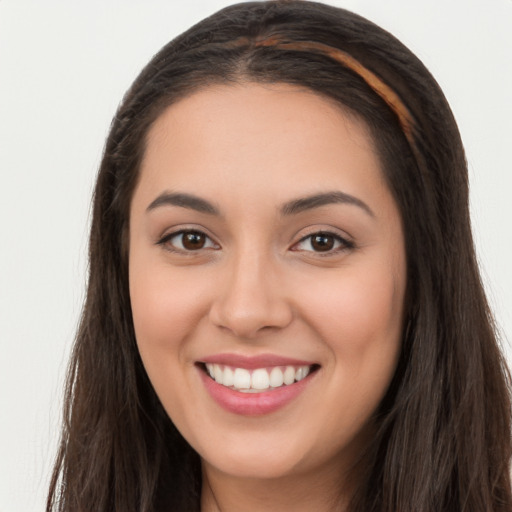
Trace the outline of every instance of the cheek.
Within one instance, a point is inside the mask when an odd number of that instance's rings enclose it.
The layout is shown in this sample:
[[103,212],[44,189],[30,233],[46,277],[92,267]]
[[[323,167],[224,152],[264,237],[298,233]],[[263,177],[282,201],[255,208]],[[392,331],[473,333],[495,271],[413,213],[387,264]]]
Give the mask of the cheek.
[[183,402],[182,396],[192,396],[183,372],[189,374],[195,371],[190,355],[191,345],[190,341],[204,318],[205,310],[200,298],[205,295],[201,289],[201,282],[206,280],[195,279],[191,282],[190,273],[183,269],[170,271],[169,267],[137,258],[135,253],[130,261],[130,293],[135,334],[138,348],[143,364],[154,389],[167,412],[177,425],[196,424],[201,420],[195,417],[196,411]]
[[376,271],[356,272],[344,271],[338,276],[334,275],[327,283],[313,283],[308,288],[308,293],[303,295],[307,304],[305,310],[310,312],[311,322],[315,323],[320,331],[338,348],[342,350],[357,350],[363,347],[364,341],[392,339],[401,331],[404,289],[404,284],[390,273],[388,268],[387,274]]
[[348,267],[337,269],[330,278],[321,282],[312,279],[302,291],[303,309],[309,323],[319,335],[331,354],[328,371],[332,371],[334,388],[343,389],[348,397],[352,392],[354,408],[366,403],[369,409],[377,405],[387,388],[395,370],[401,347],[405,285],[405,266],[400,262],[393,265],[385,264]]
[[134,255],[130,261],[130,292],[133,320],[138,349],[144,366],[151,382],[165,409],[177,425],[198,424],[202,421],[196,411],[187,406],[182,397],[186,396],[190,397],[192,392],[189,388],[183,372],[189,372],[194,370],[190,355],[190,342],[204,317],[205,308],[200,300],[204,294],[200,288],[201,279],[191,282],[189,273],[185,271],[176,271],[170,272],[168,266],[159,266],[139,259]]
[[137,258],[133,258],[130,264],[130,295],[135,332],[139,346],[142,350],[145,345],[159,346],[163,349],[178,348],[182,340],[199,322],[204,315],[206,308],[203,304],[201,298],[205,296],[201,287],[205,281],[196,275],[193,280],[190,273],[184,270],[170,272],[168,267],[162,266],[138,264]]
[[345,433],[356,434],[374,413],[388,388],[394,373],[401,348],[403,299],[405,282],[400,276],[391,274],[388,267],[387,272],[376,271],[354,272],[344,271],[342,280],[334,276],[327,287],[311,286],[305,311],[309,311],[309,323],[314,327],[331,354],[325,369],[329,376],[330,385],[325,391],[324,401],[332,412],[326,420],[326,428],[330,428],[332,432],[338,432],[341,424]]

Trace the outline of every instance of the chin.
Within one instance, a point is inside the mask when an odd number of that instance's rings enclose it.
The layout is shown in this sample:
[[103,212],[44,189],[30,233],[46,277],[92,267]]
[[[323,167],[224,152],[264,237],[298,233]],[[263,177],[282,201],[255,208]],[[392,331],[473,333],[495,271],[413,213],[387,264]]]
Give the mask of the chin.
[[265,480],[278,479],[295,474],[299,465],[296,461],[285,460],[281,457],[275,457],[270,459],[261,457],[250,459],[243,457],[234,457],[232,458],[226,458],[221,461],[214,461],[215,465],[208,461],[203,460],[203,462],[224,474],[243,479],[256,480]]
[[220,472],[237,478],[252,479],[275,479],[285,477],[296,473],[302,466],[304,455],[290,449],[292,447],[274,446],[270,445],[264,446],[263,443],[245,443],[241,448],[235,443],[219,452],[211,453],[200,454],[203,463]]

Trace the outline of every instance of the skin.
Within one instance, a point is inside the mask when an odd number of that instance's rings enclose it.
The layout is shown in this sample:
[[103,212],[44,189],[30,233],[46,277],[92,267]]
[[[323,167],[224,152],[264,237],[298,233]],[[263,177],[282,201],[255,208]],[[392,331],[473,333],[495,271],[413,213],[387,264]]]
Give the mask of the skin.
[[[329,100],[294,86],[246,83],[205,88],[167,108],[152,126],[130,214],[129,278],[134,324],[140,354],[153,386],[174,423],[203,460],[202,510],[242,511],[332,510],[335,499],[345,504],[357,479],[347,478],[372,432],[371,419],[393,376],[400,350],[406,277],[406,263],[402,223],[365,124]],[[247,355],[272,354],[315,362],[321,366],[298,397],[276,412],[259,416],[245,416],[225,411],[207,394],[196,361],[221,352]],[[332,203],[283,215],[282,206],[299,198],[332,191],[348,194],[357,201]],[[162,193],[190,193],[214,205],[218,214],[197,211],[193,208],[166,204],[147,209]],[[184,250],[181,236],[162,238],[186,228],[206,233],[204,248]],[[334,249],[320,252],[307,237],[319,232],[333,232]]]

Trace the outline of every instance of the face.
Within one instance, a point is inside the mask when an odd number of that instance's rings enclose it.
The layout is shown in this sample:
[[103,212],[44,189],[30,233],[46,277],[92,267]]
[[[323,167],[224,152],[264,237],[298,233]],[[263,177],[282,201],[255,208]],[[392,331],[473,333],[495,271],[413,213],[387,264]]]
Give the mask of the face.
[[169,107],[152,126],[138,184],[133,197],[130,218],[129,279],[134,325],[139,351],[152,384],[170,418],[203,460],[206,469],[240,477],[271,478],[310,472],[317,474],[334,464],[345,468],[360,452],[372,430],[371,418],[392,379],[400,349],[406,266],[401,219],[364,124],[324,98],[292,86],[247,84],[206,88]]

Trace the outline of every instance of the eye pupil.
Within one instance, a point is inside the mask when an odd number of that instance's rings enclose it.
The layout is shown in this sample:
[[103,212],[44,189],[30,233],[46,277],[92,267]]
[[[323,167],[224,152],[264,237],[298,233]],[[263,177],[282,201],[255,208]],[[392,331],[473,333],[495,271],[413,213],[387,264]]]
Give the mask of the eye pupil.
[[323,251],[327,251],[331,250],[334,246],[335,241],[333,236],[325,234],[317,234],[313,236],[312,235],[311,244],[314,250],[322,252]]
[[183,247],[189,250],[195,250],[203,248],[206,242],[206,238],[204,234],[197,232],[187,232],[183,234],[182,243]]

